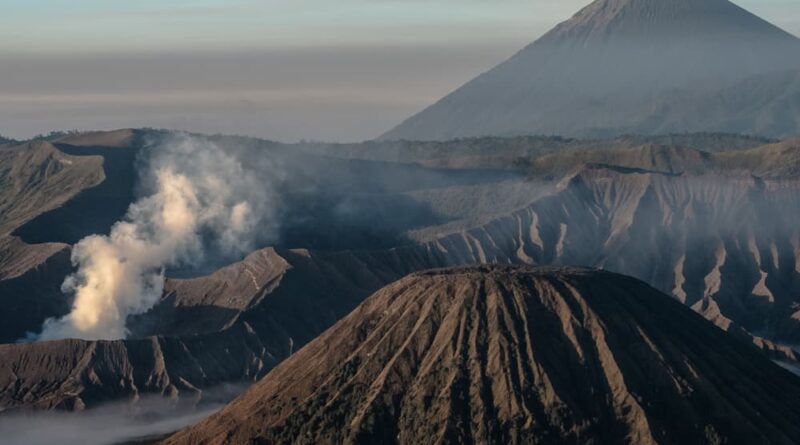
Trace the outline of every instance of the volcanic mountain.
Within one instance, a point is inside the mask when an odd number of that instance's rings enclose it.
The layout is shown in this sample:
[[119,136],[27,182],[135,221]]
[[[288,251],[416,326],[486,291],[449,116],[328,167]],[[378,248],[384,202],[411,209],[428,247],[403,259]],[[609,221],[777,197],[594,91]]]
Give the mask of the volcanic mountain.
[[169,444],[312,443],[390,444],[433,443],[599,443],[662,444],[675,443],[787,444],[800,442],[800,380],[770,362],[751,347],[722,332],[679,303],[639,281],[607,272],[569,268],[547,269],[486,266],[415,273],[375,293],[347,317],[276,368],[252,388],[213,417],[164,441]]
[[384,135],[384,139],[438,140],[485,135],[554,134],[569,136],[588,136],[620,134],[650,134],[691,131],[718,131],[783,136],[800,133],[800,40],[726,0],[596,0],[507,61],[470,82]]
[[[308,247],[325,229],[349,249],[266,248],[215,272],[168,278],[162,299],[149,313],[130,318],[131,340],[106,342],[64,341],[0,345],[0,413],[29,409],[91,409],[108,400],[135,398],[155,393],[191,400],[202,390],[226,382],[253,382],[357,307],[368,295],[412,272],[434,268],[483,264],[587,265],[639,278],[695,310],[723,329],[755,344],[775,360],[797,362],[797,353],[782,345],[800,343],[800,228],[794,223],[800,214],[799,140],[759,146],[767,141],[721,135],[684,135],[665,137],[630,137],[601,141],[542,138],[489,138],[443,143],[371,143],[348,146],[316,147],[327,151],[312,165],[307,154],[287,169],[303,188],[313,179],[325,190],[346,186],[342,194],[373,190],[374,199],[340,201],[352,210],[382,202],[401,203],[411,221],[425,222],[431,212],[448,222],[408,232],[406,240],[393,248],[367,248],[347,232],[361,233],[366,213],[358,210],[358,220],[344,225],[329,216],[301,224],[287,220]],[[46,317],[61,316],[69,309],[70,299],[59,287],[71,269],[69,242],[87,226],[87,208],[113,210],[131,193],[113,182],[116,153],[130,157],[118,148],[83,147],[71,144],[92,143],[70,139],[70,144],[33,144],[0,149],[0,174],[7,165],[11,173],[3,177],[9,212],[0,212],[0,226],[21,236],[0,238],[0,343],[10,343],[39,328]],[[446,171],[397,169],[374,159],[400,159],[409,162],[481,165],[515,158],[529,175],[479,184],[458,182],[460,173],[475,178],[474,171],[453,166]],[[323,177],[334,161],[353,170],[351,185]],[[73,182],[86,171],[95,172],[93,182]],[[375,214],[399,215],[401,211],[388,209]],[[315,147],[291,147],[292,154]],[[37,207],[24,207],[31,202],[44,202]],[[254,153],[264,158],[261,144]]]

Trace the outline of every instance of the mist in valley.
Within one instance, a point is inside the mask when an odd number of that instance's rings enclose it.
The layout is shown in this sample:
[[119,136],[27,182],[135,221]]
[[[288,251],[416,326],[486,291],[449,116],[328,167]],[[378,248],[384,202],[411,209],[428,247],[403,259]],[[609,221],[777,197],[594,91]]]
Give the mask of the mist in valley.
[[124,401],[106,403],[84,412],[42,412],[0,413],[0,436],[4,445],[94,445],[133,444],[159,437],[193,424],[214,413],[245,389],[243,385],[230,384],[203,390],[202,399],[194,401],[178,401],[155,395],[146,395],[139,398],[134,402]]

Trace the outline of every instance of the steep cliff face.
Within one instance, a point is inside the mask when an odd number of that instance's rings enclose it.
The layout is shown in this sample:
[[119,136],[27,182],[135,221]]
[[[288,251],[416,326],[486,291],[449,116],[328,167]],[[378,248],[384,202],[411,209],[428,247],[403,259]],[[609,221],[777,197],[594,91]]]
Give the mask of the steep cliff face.
[[800,381],[746,345],[719,331],[684,306],[637,280],[604,272],[570,269],[534,269],[497,266],[416,273],[375,293],[354,312],[283,363],[218,414],[164,441],[169,444],[312,443],[392,444],[435,443],[599,443],[662,444],[675,443],[788,444],[800,441]]

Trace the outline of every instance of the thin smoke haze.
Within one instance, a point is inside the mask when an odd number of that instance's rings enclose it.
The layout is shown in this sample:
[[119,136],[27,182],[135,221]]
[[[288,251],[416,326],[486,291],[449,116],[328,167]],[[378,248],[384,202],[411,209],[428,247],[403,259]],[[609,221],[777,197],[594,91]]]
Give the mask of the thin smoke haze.
[[[81,240],[72,250],[72,263],[79,269],[64,281],[62,290],[75,296],[71,312],[64,317],[47,319],[38,340],[49,340],[65,338],[98,339],[121,339],[128,335],[126,324],[128,316],[144,313],[155,305],[162,295],[166,268],[196,263],[202,260],[208,248],[227,254],[245,253],[251,246],[256,225],[260,236],[274,229],[271,225],[273,210],[270,188],[243,167],[239,161],[212,142],[179,133],[148,149],[142,181],[146,190],[144,197],[131,205],[124,220],[115,224],[108,235],[92,235]],[[259,198],[255,199],[253,190],[258,190]]]

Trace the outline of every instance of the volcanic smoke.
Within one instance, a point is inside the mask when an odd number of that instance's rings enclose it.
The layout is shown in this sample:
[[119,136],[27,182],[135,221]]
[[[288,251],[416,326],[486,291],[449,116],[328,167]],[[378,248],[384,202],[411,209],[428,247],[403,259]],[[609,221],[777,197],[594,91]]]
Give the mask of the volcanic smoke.
[[45,320],[39,340],[70,338],[94,339],[121,339],[127,336],[126,320],[129,316],[144,313],[155,305],[162,295],[166,268],[195,263],[202,258],[209,245],[222,252],[243,252],[249,247],[254,227],[271,215],[271,207],[263,205],[268,199],[253,200],[253,190],[257,189],[264,197],[270,192],[233,157],[211,142],[180,134],[149,148],[145,153],[147,160],[142,181],[149,193],[130,206],[124,219],[113,226],[109,235],[89,235],[73,247],[71,260],[78,270],[64,281],[62,290],[75,295],[71,312],[62,318]]

